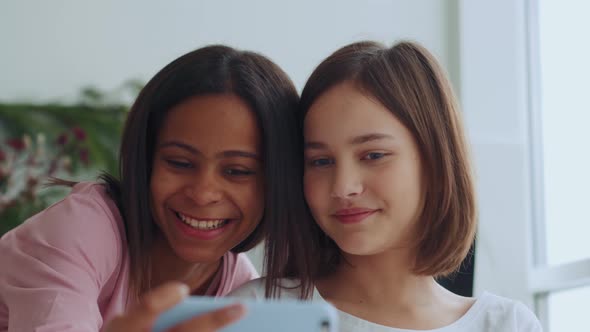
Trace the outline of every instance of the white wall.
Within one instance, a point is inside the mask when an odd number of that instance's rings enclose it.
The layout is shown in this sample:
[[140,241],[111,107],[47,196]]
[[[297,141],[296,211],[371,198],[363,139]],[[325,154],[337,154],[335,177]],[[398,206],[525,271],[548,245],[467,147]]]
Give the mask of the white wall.
[[448,63],[446,1],[413,0],[323,1],[308,0],[294,1],[252,0],[188,1],[144,1],[140,0],[120,1],[111,0],[99,1],[61,0],[49,1],[7,0],[0,3],[0,100],[28,99],[41,100],[75,96],[81,86],[91,84],[106,90],[114,89],[125,80],[131,78],[149,79],[156,71],[181,54],[206,44],[221,43],[262,52],[273,59],[289,73],[300,89],[314,66],[335,49],[349,42],[361,39],[374,39],[388,43],[400,38],[409,38],[421,42],[440,56],[443,63]]
[[525,0],[509,0],[483,1],[461,0],[459,13],[461,30],[460,35],[461,82],[462,102],[476,167],[480,214],[475,269],[475,294],[486,290],[522,301],[532,308],[533,298],[529,282],[532,265],[531,187],[529,111],[528,88],[526,21]]
[[[42,1],[20,0],[9,0],[0,2],[0,101],[29,100],[35,101],[54,100],[71,100],[76,97],[81,86],[92,85],[107,91],[115,89],[127,79],[136,78],[146,81],[166,64],[183,53],[210,43],[220,43],[261,52],[276,61],[291,77],[300,90],[312,69],[323,59],[343,44],[363,39],[372,39],[387,43],[400,39],[409,39],[419,41],[436,54],[448,69],[452,78],[457,78],[456,11],[456,1],[404,0],[314,0],[280,1],[273,0],[169,1],[150,2],[143,0],[116,1],[112,0],[95,1],[65,0]],[[259,249],[252,254],[256,267],[261,267],[261,253]]]

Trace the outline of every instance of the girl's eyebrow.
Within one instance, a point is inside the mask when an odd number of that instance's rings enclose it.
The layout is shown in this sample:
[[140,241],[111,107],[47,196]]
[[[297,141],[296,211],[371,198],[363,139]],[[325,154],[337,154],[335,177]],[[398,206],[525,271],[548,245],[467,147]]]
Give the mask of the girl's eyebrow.
[[380,133],[371,133],[352,138],[349,142],[350,145],[357,145],[372,141],[379,140],[394,140],[394,138],[392,135]]
[[[358,145],[377,140],[393,140],[395,139],[392,135],[380,133],[371,133],[367,134],[358,136],[351,138],[348,142],[349,145]],[[305,142],[304,149],[326,149],[328,145],[322,142],[314,141]]]
[[217,154],[217,158],[222,158],[241,157],[254,159],[258,161],[261,158],[255,153],[246,151],[238,150],[229,150],[227,151],[223,151]]
[[[260,160],[260,156],[254,152],[238,150],[226,150],[228,151],[223,151],[216,154],[216,158],[220,159],[224,158],[239,157],[249,158],[254,159],[258,161]],[[178,141],[169,141],[163,143],[158,146],[158,148],[175,147],[185,150],[193,154],[197,155],[201,155],[203,153],[195,147],[185,143]]]

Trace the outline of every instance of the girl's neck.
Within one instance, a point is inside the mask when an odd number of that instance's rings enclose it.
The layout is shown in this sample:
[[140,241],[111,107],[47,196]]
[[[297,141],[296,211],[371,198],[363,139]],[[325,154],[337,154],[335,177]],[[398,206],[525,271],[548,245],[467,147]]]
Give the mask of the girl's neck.
[[167,243],[167,240],[161,237],[157,237],[155,241],[155,245],[152,251],[151,276],[151,284],[153,288],[169,281],[180,281],[188,285],[193,295],[204,295],[219,269],[221,265],[221,259],[213,262],[203,263],[190,263],[183,260],[176,255]]
[[343,253],[343,260],[335,272],[317,283],[320,293],[325,292],[327,297],[356,299],[371,303],[396,302],[405,302],[407,298],[414,299],[416,294],[431,290],[435,282],[433,278],[428,276],[417,276],[411,272],[412,261],[407,249],[397,249],[389,252],[368,256],[359,256]]
[[353,315],[379,324],[393,327],[420,330],[433,329],[448,325],[463,316],[475,300],[458,296],[448,291],[438,284],[432,276],[420,276],[412,273],[411,268],[413,261],[407,251],[401,250],[396,250],[392,252],[369,256],[362,256],[344,255],[344,260],[333,274],[316,281],[316,287],[324,299],[333,304],[339,309]]

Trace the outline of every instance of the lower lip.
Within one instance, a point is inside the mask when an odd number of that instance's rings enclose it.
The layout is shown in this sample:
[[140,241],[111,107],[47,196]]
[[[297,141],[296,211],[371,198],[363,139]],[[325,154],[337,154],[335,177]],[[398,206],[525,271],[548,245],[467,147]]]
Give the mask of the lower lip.
[[377,212],[377,210],[372,210],[374,211],[369,211],[356,214],[344,215],[337,215],[335,216],[337,220],[343,224],[354,224],[362,222],[365,219]]
[[176,223],[181,232],[185,235],[189,237],[198,239],[203,240],[212,240],[221,236],[228,228],[232,224],[231,220],[223,226],[219,228],[211,230],[202,230],[194,228],[188,225],[181,220],[176,216]]

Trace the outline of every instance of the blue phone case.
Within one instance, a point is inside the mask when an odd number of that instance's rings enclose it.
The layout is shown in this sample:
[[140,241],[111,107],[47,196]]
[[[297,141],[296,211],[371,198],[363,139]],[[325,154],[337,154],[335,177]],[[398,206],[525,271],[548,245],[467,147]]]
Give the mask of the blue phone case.
[[197,297],[189,297],[178,305],[163,313],[156,321],[153,327],[152,332],[163,332],[181,322],[201,314],[236,303],[243,303],[247,309],[246,315],[238,321],[220,330],[224,332],[274,332],[278,331],[285,332],[338,332],[338,317],[336,309],[326,302],[309,302],[293,300],[254,300],[231,298]]

